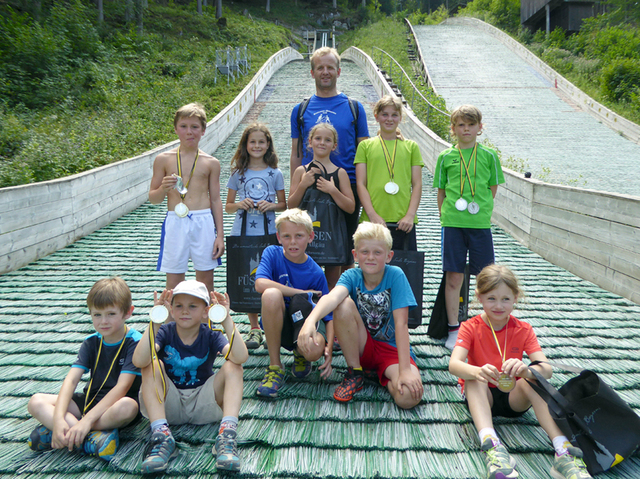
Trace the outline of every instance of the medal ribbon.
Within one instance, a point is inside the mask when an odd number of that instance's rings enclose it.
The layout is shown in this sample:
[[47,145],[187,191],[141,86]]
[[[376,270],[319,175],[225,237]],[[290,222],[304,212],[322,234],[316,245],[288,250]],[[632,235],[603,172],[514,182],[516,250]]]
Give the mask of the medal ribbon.
[[[463,155],[461,150],[458,145],[458,148],[461,162],[460,167],[460,182],[461,186],[460,197],[461,199],[463,196],[464,188],[467,178],[469,181],[472,198],[472,202],[475,196],[477,157],[477,143],[476,143],[471,154],[468,164],[465,163]],[[474,175],[473,186],[470,177],[469,169],[473,158],[474,164]],[[466,172],[464,179],[463,177],[463,165]]]
[[[148,330],[149,330],[150,351],[151,355],[152,368],[154,380],[154,384],[156,384],[155,364],[157,364],[160,371],[161,369],[159,360],[155,346],[155,340],[153,330],[153,326],[154,322],[150,321]],[[161,378],[163,387],[163,395],[161,399],[159,392],[156,386],[156,395],[158,400],[161,405],[166,396],[167,392],[166,380],[165,382],[164,374],[161,374]]]
[[505,339],[504,350],[501,350],[496,333],[492,325],[492,323],[490,319],[488,319],[489,324],[493,334],[496,344],[499,353],[502,358],[502,362],[504,363],[506,359],[507,334],[508,332],[508,320],[505,329]]
[[398,139],[395,140],[394,145],[393,157],[392,158],[387,148],[384,140],[379,136],[385,159],[391,182],[393,182],[394,178],[394,173],[395,163],[396,157],[397,145]]
[[[85,397],[85,403],[83,409],[83,416],[96,398],[105,384],[111,373],[112,369],[122,350],[127,334],[128,329],[125,324],[125,334],[123,338],[120,346],[111,364],[103,382],[98,389],[91,401],[88,401],[88,397],[90,392],[93,379],[93,373],[89,383],[87,390],[87,394]],[[101,340],[94,368],[94,373],[96,371],[100,356],[103,343],[103,337]]]
[[[199,150],[198,150],[190,173],[189,178],[184,186],[188,189],[188,186],[193,175],[199,156]],[[178,147],[177,154],[177,164],[178,174],[181,178],[182,176],[180,153],[179,148]],[[184,194],[180,194],[181,200],[182,198],[183,202],[186,196],[186,193]]]

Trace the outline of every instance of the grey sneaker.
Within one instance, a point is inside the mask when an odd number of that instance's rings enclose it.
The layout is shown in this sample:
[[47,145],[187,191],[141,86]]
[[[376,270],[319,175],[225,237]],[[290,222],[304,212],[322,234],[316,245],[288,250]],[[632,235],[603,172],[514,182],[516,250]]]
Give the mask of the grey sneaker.
[[556,479],[589,479],[592,477],[587,470],[586,465],[583,460],[583,453],[581,449],[574,447],[568,447],[568,453],[560,456],[555,455],[553,466],[550,472],[552,477]]
[[176,446],[175,441],[169,429],[165,427],[153,433],[148,446],[150,450],[142,464],[141,470],[142,474],[152,474],[166,470],[168,466],[169,459],[176,454]]
[[495,444],[490,438],[486,438],[482,444],[481,449],[485,454],[486,469],[486,479],[513,479],[518,477],[518,473],[514,469],[516,465],[515,459],[510,455],[502,444]]
[[245,342],[247,349],[257,349],[263,342],[263,334],[264,334],[262,330],[258,328],[252,328],[249,333],[245,337]]
[[240,460],[237,448],[237,431],[226,427],[217,437],[213,452],[217,455],[216,464],[217,469],[222,470],[234,471],[236,472],[240,470]]

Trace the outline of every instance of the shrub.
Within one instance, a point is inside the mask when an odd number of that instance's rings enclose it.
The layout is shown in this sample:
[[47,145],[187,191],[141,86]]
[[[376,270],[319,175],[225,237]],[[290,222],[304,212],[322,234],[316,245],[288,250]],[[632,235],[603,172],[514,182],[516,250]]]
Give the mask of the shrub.
[[640,92],[640,61],[630,59],[614,60],[602,70],[601,79],[601,89],[604,95],[609,99],[615,101],[632,102],[637,99]]

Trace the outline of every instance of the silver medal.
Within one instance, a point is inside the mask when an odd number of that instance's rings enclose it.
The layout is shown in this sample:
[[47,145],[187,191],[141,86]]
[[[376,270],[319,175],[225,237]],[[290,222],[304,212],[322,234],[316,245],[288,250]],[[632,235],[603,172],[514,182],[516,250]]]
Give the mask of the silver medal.
[[167,319],[169,315],[168,309],[163,305],[156,305],[149,311],[149,315],[152,322],[158,324],[163,324]]
[[189,208],[183,203],[179,203],[175,206],[174,211],[177,216],[182,218],[186,217],[189,213]]
[[399,186],[395,182],[391,181],[387,183],[386,183],[384,187],[386,193],[393,195],[397,194],[399,190]]
[[176,189],[177,190],[179,194],[184,195],[188,192],[187,188],[184,185],[184,183],[182,177],[175,174],[172,175],[177,178],[176,185],[175,183],[174,189]]
[[463,211],[466,209],[467,209],[468,204],[466,200],[464,198],[460,198],[455,202],[455,206],[458,211]]
[[470,214],[474,215],[478,213],[480,208],[479,209],[479,205],[474,201],[473,200],[470,204],[469,202],[467,209]]
[[208,316],[211,322],[217,324],[223,322],[227,315],[227,311],[225,307],[219,304],[211,306],[208,313]]

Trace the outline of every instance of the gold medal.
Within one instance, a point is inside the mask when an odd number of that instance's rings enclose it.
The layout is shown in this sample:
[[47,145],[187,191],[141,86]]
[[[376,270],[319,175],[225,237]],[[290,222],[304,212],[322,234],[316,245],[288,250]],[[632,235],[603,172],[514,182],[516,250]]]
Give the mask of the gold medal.
[[[503,392],[508,393],[514,389],[516,384],[516,379],[510,376],[503,372],[502,371],[499,375],[497,383],[497,388]],[[497,336],[492,324],[491,320],[487,318],[488,321],[493,334],[498,351],[502,359],[502,363],[503,365],[506,359],[507,342],[508,324],[509,319],[507,319],[507,323],[505,326],[505,338],[504,347],[502,350],[500,347]]]
[[175,206],[174,211],[178,217],[184,218],[185,217],[189,214],[189,209],[183,202],[179,203]]
[[497,386],[500,391],[507,393],[514,389],[516,384],[516,379],[504,373],[500,373],[498,380],[498,384]]

